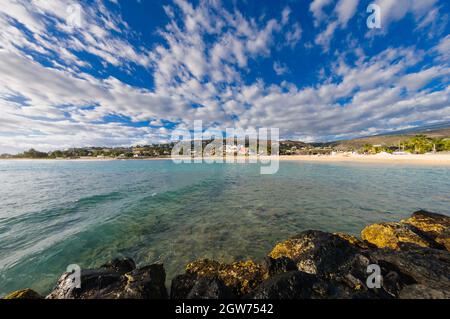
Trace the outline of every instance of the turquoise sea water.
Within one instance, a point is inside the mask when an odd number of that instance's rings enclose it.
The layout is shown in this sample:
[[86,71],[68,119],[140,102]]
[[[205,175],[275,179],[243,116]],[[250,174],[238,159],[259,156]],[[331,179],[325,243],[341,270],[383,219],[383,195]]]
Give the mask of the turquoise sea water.
[[450,168],[425,166],[291,162],[281,162],[279,172],[274,175],[261,175],[257,164],[175,164],[170,161],[104,161],[100,162],[66,161],[0,161],[0,296],[12,290],[30,287],[42,293],[48,292],[69,264],[78,264],[83,267],[95,267],[115,257],[124,256],[132,257],[140,264],[164,262],[169,279],[182,271],[187,262],[200,258],[212,258],[224,261],[252,259],[261,260],[277,242],[308,229],[346,232],[357,235],[366,224],[384,221],[396,221],[419,209],[425,209],[450,215]]

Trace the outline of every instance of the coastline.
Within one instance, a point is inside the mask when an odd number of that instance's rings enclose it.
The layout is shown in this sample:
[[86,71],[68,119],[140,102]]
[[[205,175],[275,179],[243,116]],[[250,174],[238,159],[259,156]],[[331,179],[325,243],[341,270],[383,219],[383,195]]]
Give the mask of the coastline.
[[[403,164],[426,165],[450,166],[450,153],[443,154],[418,154],[398,155],[382,154],[370,155],[348,154],[326,155],[280,155],[277,160],[284,161],[324,162],[333,163],[350,163],[373,164]],[[150,161],[173,160],[169,157],[139,158],[101,158],[81,157],[83,158],[65,159],[60,158],[54,159],[50,159],[6,158],[0,159],[0,161],[73,161],[99,162],[110,161]],[[273,160],[276,158],[269,156],[248,156],[244,157],[246,162],[253,161],[264,161]],[[206,157],[202,160],[217,160],[217,158],[208,158]],[[236,156],[235,159],[242,159],[242,157]]]
[[347,162],[373,164],[407,164],[430,165],[441,165],[450,166],[450,154],[426,154],[392,155],[376,154],[378,155],[348,155],[322,156],[306,155],[280,156],[280,160],[285,161],[302,161],[325,162]]
[[62,274],[51,292],[46,296],[29,288],[8,293],[3,299],[168,299],[175,300],[198,299],[357,299],[450,299],[450,279],[448,275],[450,268],[450,216],[424,211],[416,211],[409,218],[394,222],[385,222],[368,225],[362,230],[359,238],[345,233],[331,233],[314,230],[307,230],[276,244],[261,263],[250,260],[237,260],[229,264],[210,259],[196,259],[185,265],[185,271],[172,279],[168,290],[164,265],[159,263],[138,267],[132,258],[116,258],[94,269],[79,269],[80,286],[73,285],[74,273],[67,272]]

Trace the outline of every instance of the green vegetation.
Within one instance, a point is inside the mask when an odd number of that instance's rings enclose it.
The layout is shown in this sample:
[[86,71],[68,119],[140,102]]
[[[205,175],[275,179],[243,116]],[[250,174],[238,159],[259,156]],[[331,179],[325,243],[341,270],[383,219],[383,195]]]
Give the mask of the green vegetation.
[[366,144],[357,152],[364,154],[377,154],[383,152],[385,152],[391,154],[397,150],[397,147],[393,146],[376,145]]
[[146,157],[153,157],[168,156],[174,144],[156,144],[154,145],[150,145],[130,147],[124,147],[110,148],[102,147],[80,148],[73,148],[65,150],[57,150],[46,153],[32,149],[16,155],[4,154],[0,155],[0,157],[5,159],[12,158],[49,159],[74,159],[84,157],[89,157],[96,158],[100,157],[121,158]]
[[359,153],[368,154],[375,154],[383,152],[391,153],[395,151],[403,151],[408,152],[414,154],[424,154],[430,152],[437,152],[450,151],[450,138],[436,138],[428,137],[425,135],[417,135],[413,137],[402,142],[397,145],[376,145],[366,144],[359,149]]
[[[430,152],[437,152],[450,151],[450,139],[448,135],[444,137],[429,136],[422,134],[410,137],[402,136],[398,137],[394,136],[387,136],[383,141],[381,137],[377,137],[379,144],[371,143],[367,141],[351,144],[352,141],[343,142],[348,143],[344,147],[339,142],[327,143],[305,143],[297,141],[281,141],[279,144],[280,155],[328,155],[333,152],[356,151],[361,154],[377,154],[382,152],[391,153],[398,151],[403,151],[415,154],[422,154]],[[131,158],[166,157],[170,156],[175,143],[167,143],[163,144],[141,145],[130,147],[118,147],[112,148],[102,147],[76,148],[64,150],[56,150],[48,153],[42,152],[32,149],[16,155],[4,154],[0,155],[0,158],[6,159],[13,158],[48,159],[71,159],[85,157],[100,158],[104,157],[124,159]],[[251,146],[247,138],[245,144],[240,146],[245,148],[247,154],[256,154],[261,151]],[[271,144],[269,140],[267,143],[267,155],[271,154]],[[203,149],[213,141],[207,140],[202,142]],[[194,142],[186,142],[191,144],[193,150]]]
[[33,149],[30,149],[30,150],[18,155],[18,157],[23,158],[29,158],[36,159],[43,158],[47,158],[48,154],[43,152],[37,151]]
[[406,142],[405,142],[403,146],[406,151],[417,154],[421,154],[434,151],[438,152],[443,151],[450,151],[450,139],[434,138],[430,138],[424,135],[418,135],[413,138]]

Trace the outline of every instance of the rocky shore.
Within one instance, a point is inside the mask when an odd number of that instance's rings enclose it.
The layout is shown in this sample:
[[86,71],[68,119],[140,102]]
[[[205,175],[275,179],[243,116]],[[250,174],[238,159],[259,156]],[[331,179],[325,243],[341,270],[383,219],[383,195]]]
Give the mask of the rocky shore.
[[[362,230],[360,238],[340,233],[335,234],[318,231],[306,231],[277,244],[261,264],[251,261],[224,264],[213,260],[199,260],[186,265],[185,273],[173,278],[169,293],[165,284],[166,275],[163,265],[155,264],[138,268],[132,259],[116,259],[96,269],[81,270],[81,288],[75,288],[71,274],[66,273],[61,276],[52,292],[45,297],[30,289],[13,292],[6,299],[168,299],[305,299],[314,298],[324,299],[371,298],[382,299],[403,298],[450,298],[450,217],[424,211],[417,211],[410,218],[397,222],[383,223],[371,225]],[[372,285],[374,267],[380,270],[380,285]]]

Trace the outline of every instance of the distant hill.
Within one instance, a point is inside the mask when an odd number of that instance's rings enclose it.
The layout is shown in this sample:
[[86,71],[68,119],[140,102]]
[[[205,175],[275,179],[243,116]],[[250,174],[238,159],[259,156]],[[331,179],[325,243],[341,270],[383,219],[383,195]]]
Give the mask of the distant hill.
[[439,124],[439,127],[422,127],[418,129],[403,130],[386,134],[353,139],[349,140],[345,140],[323,143],[315,143],[312,145],[325,147],[326,146],[332,147],[339,150],[347,150],[358,149],[367,144],[375,145],[392,146],[398,145],[403,142],[417,135],[424,135],[431,138],[450,138],[450,124],[446,124],[446,128]]
[[[284,146],[289,147],[294,147],[300,148],[308,146],[309,144],[304,142],[298,141],[288,140],[284,140],[281,142]],[[270,144],[270,141],[269,142]]]

